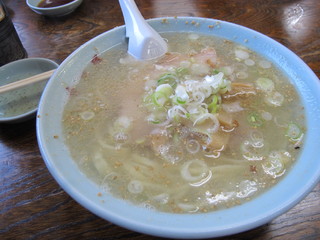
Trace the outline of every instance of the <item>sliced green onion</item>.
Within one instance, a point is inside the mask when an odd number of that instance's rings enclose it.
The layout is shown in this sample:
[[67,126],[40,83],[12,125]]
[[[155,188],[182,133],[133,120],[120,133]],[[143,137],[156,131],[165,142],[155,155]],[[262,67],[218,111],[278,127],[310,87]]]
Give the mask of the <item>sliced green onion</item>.
[[168,99],[166,95],[162,92],[154,92],[152,95],[152,101],[154,105],[160,107],[164,106],[164,105]]
[[186,100],[184,100],[180,97],[175,97],[174,100],[175,103],[180,104],[185,104],[186,102]]
[[[206,134],[211,134],[219,129],[219,123],[216,114],[219,110],[221,106],[221,94],[222,94],[231,89],[231,82],[224,78],[224,73],[218,70],[214,71],[214,75],[206,75],[203,79],[199,80],[184,79],[180,83],[180,77],[182,77],[186,74],[188,74],[188,69],[183,67],[174,68],[174,71],[161,75],[157,81],[157,85],[156,89],[150,89],[144,99],[147,109],[153,114],[148,119],[149,122],[155,124],[166,124],[174,121],[178,122],[183,121],[183,122],[190,121],[195,129],[202,131]],[[252,124],[258,126],[259,124],[257,117],[251,116],[251,120]]]
[[281,93],[277,92],[270,92],[272,93],[268,94],[267,95],[265,98],[265,102],[269,105],[273,106],[278,107],[282,105],[284,101],[285,100],[283,95]]
[[217,69],[215,69],[212,71],[212,75],[215,75],[219,73],[220,71]]
[[[158,124],[162,123],[166,121],[166,116],[167,118],[166,112],[162,111],[157,111],[152,113],[147,117],[147,121],[150,123],[154,124]],[[163,110],[159,108],[157,108],[160,110]]]
[[170,96],[173,92],[173,90],[170,84],[163,84],[159,85],[156,89],[155,92],[159,92],[163,93],[166,97],[170,97]]
[[217,113],[219,108],[219,105],[214,105],[212,108],[212,110],[210,110],[210,113]]
[[210,104],[208,105],[208,109],[210,113],[215,113],[217,112],[219,108],[219,103],[218,105],[219,99],[217,95],[212,95],[212,100]]
[[262,60],[259,62],[259,66],[262,68],[266,69],[271,68],[272,64],[268,61],[264,60]]
[[179,104],[184,104],[189,100],[189,96],[184,86],[180,85],[178,85],[175,90],[175,94],[174,101]]
[[175,75],[171,73],[168,73],[163,75],[157,80],[157,84],[159,85],[168,83],[171,87],[175,88],[177,84],[178,79]]
[[153,121],[149,121],[154,124],[159,124],[161,122],[158,120],[151,120]]
[[270,92],[274,90],[274,83],[271,79],[267,78],[259,78],[256,80],[256,84],[257,88],[265,92]]
[[143,102],[146,104],[150,103],[151,101],[152,103],[152,94],[146,94],[143,98]]
[[299,138],[300,138],[302,134],[302,130],[301,129],[298,125],[294,123],[289,123],[286,132],[286,136],[290,138],[292,140],[299,140]]
[[210,134],[214,133],[219,129],[220,125],[219,121],[215,114],[207,113],[202,115],[201,115],[194,121],[193,126],[197,128],[197,131],[201,131],[202,130],[202,126],[200,129],[198,125],[202,125],[205,130],[205,132],[207,132]]
[[247,118],[247,119],[251,126],[258,127],[262,126],[263,124],[263,120],[259,114],[255,112],[251,113],[250,113]]
[[179,67],[176,69],[175,70],[176,75],[180,78],[188,74],[189,74],[189,69],[187,68],[181,67]]
[[219,93],[222,94],[226,93],[227,91],[231,90],[231,82],[229,80],[225,80],[225,78],[220,85],[219,87],[220,87]]
[[174,106],[168,110],[167,115],[169,119],[179,120],[177,119],[181,118],[179,117],[186,118],[185,114],[187,113],[187,110],[181,106],[180,105],[176,105]]
[[243,60],[248,59],[249,57],[249,53],[243,49],[239,49],[239,48],[235,50],[235,56],[240,59]]

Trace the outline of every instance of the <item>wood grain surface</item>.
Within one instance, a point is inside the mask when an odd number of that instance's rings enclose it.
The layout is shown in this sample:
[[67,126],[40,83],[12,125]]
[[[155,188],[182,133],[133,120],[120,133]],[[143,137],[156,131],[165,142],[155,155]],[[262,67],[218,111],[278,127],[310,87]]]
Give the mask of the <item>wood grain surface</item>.
[[[19,124],[0,124],[0,239],[134,239],[138,240],[159,238],[136,233],[117,226],[94,215],[70,198],[59,186],[52,177],[46,167],[40,154],[36,137],[35,119]],[[145,18],[173,16],[195,16],[219,19],[239,24],[256,30],[278,41],[290,49],[303,59],[320,78],[320,0],[230,0],[226,1],[212,0],[135,0]],[[120,8],[117,0],[84,0],[82,4],[73,14],[60,18],[50,18],[38,15],[30,10],[24,0],[5,0],[18,33],[30,57],[41,57],[48,58],[60,63],[71,53],[81,45],[97,35],[124,23]],[[290,239],[320,239],[320,186],[319,183],[306,198],[289,211],[267,224],[247,232],[219,239],[271,239],[275,240]]]

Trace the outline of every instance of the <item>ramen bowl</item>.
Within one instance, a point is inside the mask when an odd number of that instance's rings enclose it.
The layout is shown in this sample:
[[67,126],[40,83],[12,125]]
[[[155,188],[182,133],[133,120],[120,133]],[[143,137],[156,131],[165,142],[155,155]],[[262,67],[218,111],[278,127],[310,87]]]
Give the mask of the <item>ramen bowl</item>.
[[[100,53],[125,40],[125,26],[118,27],[98,36],[81,46],[65,60],[51,78],[42,96],[39,108],[37,122],[37,136],[42,156],[50,172],[65,191],[79,203],[93,213],[108,221],[128,229],[138,232],[156,236],[187,239],[216,237],[229,235],[245,231],[263,225],[292,208],[308,194],[318,182],[320,177],[320,161],[316,158],[320,144],[319,134],[320,108],[320,89],[319,80],[304,62],[292,52],[282,45],[266,36],[244,27],[230,23],[217,20],[191,17],[179,17],[175,18],[167,18],[165,22],[161,19],[150,19],[149,24],[159,32],[190,32],[218,36],[244,45],[263,56],[276,65],[288,77],[299,93],[305,110],[307,130],[304,145],[298,158],[292,168],[279,183],[259,196],[243,204],[229,208],[206,213],[184,214],[166,213],[134,205],[124,200],[103,193],[100,187],[84,175],[73,160],[64,140],[64,136],[62,128],[62,116],[65,104],[68,98],[68,92],[66,86],[72,85],[78,81],[84,69],[96,54],[98,49]],[[186,24],[191,22],[196,24]]]

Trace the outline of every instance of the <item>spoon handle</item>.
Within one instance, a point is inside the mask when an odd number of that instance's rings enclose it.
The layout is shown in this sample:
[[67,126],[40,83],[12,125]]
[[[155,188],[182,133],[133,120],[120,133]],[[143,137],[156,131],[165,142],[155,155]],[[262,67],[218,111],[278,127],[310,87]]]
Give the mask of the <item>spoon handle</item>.
[[167,50],[167,44],[164,40],[145,20],[141,14],[137,6],[133,0],[119,0],[121,8],[123,14],[126,27],[126,35],[129,39],[128,49],[128,53],[137,59],[142,60],[148,60],[157,58],[165,54]]
[[120,5],[123,15],[126,27],[126,36],[129,37],[134,37],[132,36],[136,33],[134,32],[139,30],[138,26],[142,24],[143,26],[144,24],[144,19],[137,6],[134,0],[119,0]]

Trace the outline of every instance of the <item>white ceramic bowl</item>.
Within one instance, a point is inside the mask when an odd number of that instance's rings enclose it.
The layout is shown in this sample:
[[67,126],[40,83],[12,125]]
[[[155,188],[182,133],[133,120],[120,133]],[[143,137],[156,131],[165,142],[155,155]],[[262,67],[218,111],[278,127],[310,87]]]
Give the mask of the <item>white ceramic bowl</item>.
[[[15,123],[27,120],[34,117],[37,109],[42,92],[45,86],[47,81],[40,82],[29,85],[8,92],[0,93],[0,123]],[[51,60],[43,58],[27,58],[12,62],[0,67],[0,86],[4,85],[35,75],[54,69],[58,68],[58,64]]]
[[40,14],[53,17],[59,17],[67,15],[71,13],[78,7],[79,7],[83,0],[75,0],[69,3],[62,5],[54,7],[45,8],[41,7],[38,7],[38,4],[42,1],[40,0],[26,0],[27,5],[35,12],[39,14]]
[[[97,49],[101,52],[125,39],[125,30],[124,26],[116,28],[96,37],[79,48],[64,61],[49,82],[42,97],[38,113],[41,117],[37,119],[37,135],[42,155],[50,172],[65,191],[73,197],[76,201],[95,214],[109,221],[121,226],[135,231],[158,236],[174,238],[208,238],[229,235],[252,229],[268,222],[290,209],[306,196],[320,179],[320,162],[318,158],[320,146],[320,87],[319,80],[306,64],[292,52],[277,42],[259,33],[244,27],[230,23],[208,19],[188,17],[180,17],[176,18],[168,18],[165,23],[160,19],[153,19],[148,22],[158,31],[163,32],[172,31],[176,32],[187,31],[215,35],[243,44],[264,56],[278,66],[290,79],[299,92],[306,112],[306,120],[308,128],[305,139],[305,143],[300,156],[292,169],[277,185],[258,197],[242,205],[214,212],[197,214],[174,214],[158,212],[135,206],[122,200],[105,194],[98,196],[99,187],[84,176],[72,159],[64,142],[61,124],[62,114],[67,96],[65,87],[73,83],[81,76],[82,71],[96,53]],[[209,28],[212,24],[215,28]],[[192,20],[196,24],[191,24]]]

